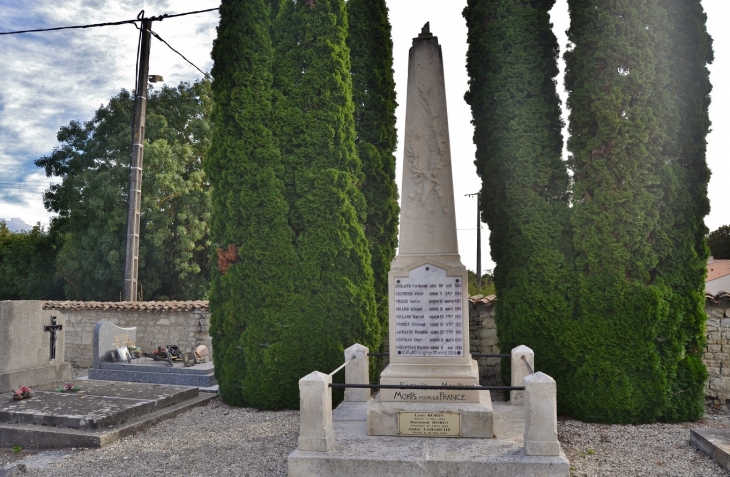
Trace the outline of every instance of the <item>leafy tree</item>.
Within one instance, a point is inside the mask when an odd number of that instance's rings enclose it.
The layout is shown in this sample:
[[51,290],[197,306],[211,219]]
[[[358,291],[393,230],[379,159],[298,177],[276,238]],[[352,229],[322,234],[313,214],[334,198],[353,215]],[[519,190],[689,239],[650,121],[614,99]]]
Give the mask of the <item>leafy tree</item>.
[[287,375],[283,385],[293,387],[287,406],[297,407],[295,380],[315,369],[328,372],[341,364],[345,347],[357,341],[375,350],[380,344],[381,331],[377,316],[369,245],[362,226],[366,217],[366,202],[360,188],[364,178],[356,151],[349,50],[347,46],[347,14],[344,0],[282,0],[274,26],[274,133],[279,142],[282,160],[278,175],[284,184],[284,196],[289,206],[287,218],[294,235],[293,241],[298,261],[297,287],[301,312],[293,316],[281,358],[293,366],[286,368]]
[[730,259],[730,225],[724,225],[713,231],[709,235],[707,239],[707,243],[711,251],[712,256],[716,259]]
[[48,232],[39,225],[34,226],[29,232],[10,233],[4,221],[0,221],[0,300],[52,300],[64,298],[63,285],[56,275],[55,259],[58,247],[62,244],[62,237]]
[[306,357],[290,353],[290,344],[297,341],[295,324],[303,313],[296,286],[299,274],[293,233],[287,219],[289,208],[284,198],[284,184],[281,178],[281,155],[270,128],[273,48],[269,31],[269,8],[265,0],[224,0],[220,9],[221,19],[213,49],[213,92],[215,103],[212,118],[215,126],[206,168],[213,188],[211,232],[215,247],[210,299],[211,313],[211,334],[216,352],[216,374],[224,401],[237,405],[250,405],[262,408],[296,407],[298,403],[298,379],[305,374],[297,364]]
[[566,378],[561,382],[559,401],[562,411],[584,420],[610,422],[650,422],[659,418],[669,405],[672,386],[671,369],[676,366],[680,344],[675,316],[669,313],[672,291],[667,281],[657,278],[657,266],[663,254],[654,240],[662,231],[661,195],[663,151],[667,144],[666,119],[672,106],[668,95],[663,94],[668,84],[667,43],[661,32],[666,28],[666,18],[656,0],[616,1],[605,2],[569,0],[571,26],[568,35],[574,48],[566,53],[566,88],[570,93],[570,165],[575,174],[572,216],[577,281],[575,317],[562,328],[560,344],[565,357]]
[[[181,83],[177,88],[167,87],[150,92],[147,107],[145,172],[142,189],[139,280],[143,299],[192,299],[205,297],[208,286],[207,258],[209,201],[207,181],[202,170],[203,157],[208,144],[209,126],[207,118],[211,106],[208,81],[191,84]],[[53,186],[44,194],[44,204],[47,210],[58,213],[51,226],[52,233],[64,235],[66,239],[57,257],[58,274],[64,279],[67,299],[118,300],[123,281],[123,272],[129,154],[133,98],[129,92],[123,90],[97,111],[93,119],[84,123],[73,121],[58,132],[59,146],[49,155],[36,160],[36,165],[45,169],[47,176],[61,177],[62,183]]]
[[355,120],[357,151],[363,167],[364,179],[362,189],[367,205],[367,218],[365,224],[365,231],[372,259],[378,318],[384,332],[388,330],[388,275],[397,245],[399,207],[398,202],[398,191],[395,181],[395,161],[394,152],[397,145],[395,83],[393,76],[393,50],[388,12],[385,0],[349,0],[347,4],[349,30],[348,45],[350,52]]
[[487,273],[483,274],[481,278],[481,286],[477,284],[477,274],[471,270],[468,270],[468,290],[469,296],[473,296],[479,294],[486,296],[491,295],[496,293],[492,271],[488,269]]
[[[555,344],[561,325],[572,317],[572,250],[569,231],[568,174],[561,157],[562,145],[560,102],[555,89],[558,43],[551,29],[549,14],[555,0],[540,0],[520,3],[509,0],[469,0],[463,13],[467,22],[469,48],[466,61],[471,83],[465,98],[472,108],[477,172],[482,179],[481,206],[483,220],[490,226],[491,256],[495,262],[494,285],[499,299],[496,303],[496,318],[500,347],[505,350],[524,343],[534,349],[538,368],[560,380],[565,370],[560,347]],[[510,381],[509,362],[502,369],[503,380]]]

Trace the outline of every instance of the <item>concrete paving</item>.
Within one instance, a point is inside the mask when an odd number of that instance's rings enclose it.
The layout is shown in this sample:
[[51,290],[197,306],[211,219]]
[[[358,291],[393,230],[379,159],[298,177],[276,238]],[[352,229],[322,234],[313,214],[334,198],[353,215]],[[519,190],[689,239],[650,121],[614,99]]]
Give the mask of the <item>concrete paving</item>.
[[199,394],[197,388],[193,387],[107,381],[82,381],[82,390],[74,393],[59,393],[53,389],[60,384],[44,386],[33,389],[33,398],[14,401],[10,393],[0,394],[0,446],[10,447],[16,445],[32,448],[99,447],[184,411],[194,406],[206,403],[216,395],[209,393]]
[[708,455],[718,462],[719,465],[725,469],[730,470],[730,429],[709,429],[697,428],[690,431],[690,445]]
[[333,411],[335,443],[329,452],[295,451],[288,456],[289,477],[357,475],[361,477],[381,477],[385,475],[397,475],[401,477],[423,477],[457,475],[461,477],[502,476],[569,477],[569,462],[563,453],[557,457],[526,456],[523,445],[524,421],[524,407],[511,405],[507,403],[493,403],[494,415],[494,439],[368,436],[366,432],[366,418],[368,403],[355,403],[345,402]]

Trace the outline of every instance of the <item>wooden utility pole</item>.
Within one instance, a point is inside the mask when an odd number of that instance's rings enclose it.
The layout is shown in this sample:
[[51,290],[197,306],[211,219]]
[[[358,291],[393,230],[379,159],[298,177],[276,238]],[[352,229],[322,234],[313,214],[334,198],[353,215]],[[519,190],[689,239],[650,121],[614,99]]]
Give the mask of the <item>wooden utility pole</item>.
[[477,262],[476,265],[476,278],[477,286],[481,288],[481,281],[482,277],[481,268],[481,228],[480,205],[480,192],[472,194],[464,194],[467,196],[476,196],[477,200],[477,234],[476,257]]
[[142,19],[141,43],[136,90],[133,132],[130,167],[127,223],[125,256],[123,301],[137,301],[138,258],[139,252],[141,197],[143,157],[144,153],[143,148],[145,133],[146,105],[148,88],[149,58],[150,52],[151,28],[152,20]]

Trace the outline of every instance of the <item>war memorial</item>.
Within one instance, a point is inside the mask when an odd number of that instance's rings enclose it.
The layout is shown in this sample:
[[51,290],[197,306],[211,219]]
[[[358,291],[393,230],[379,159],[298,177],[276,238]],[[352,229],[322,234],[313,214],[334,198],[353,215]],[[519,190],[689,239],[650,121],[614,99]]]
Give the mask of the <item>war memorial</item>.
[[[368,349],[356,344],[345,351],[346,400],[332,411],[332,375],[316,371],[300,379],[300,435],[297,449],[288,456],[289,477],[358,475],[364,477],[388,475],[410,476],[457,475],[465,476],[496,475],[569,476],[569,464],[557,441],[556,381],[541,372],[532,372],[534,357],[530,349],[521,345],[512,351],[511,403],[492,403],[489,389],[479,386],[477,364],[469,352],[468,304],[466,295],[467,271],[461,262],[457,243],[448,123],[441,46],[426,24],[410,49],[409,57],[399,250],[389,273],[389,360],[377,386],[368,386]],[[371,398],[370,387],[379,387],[379,393]]]

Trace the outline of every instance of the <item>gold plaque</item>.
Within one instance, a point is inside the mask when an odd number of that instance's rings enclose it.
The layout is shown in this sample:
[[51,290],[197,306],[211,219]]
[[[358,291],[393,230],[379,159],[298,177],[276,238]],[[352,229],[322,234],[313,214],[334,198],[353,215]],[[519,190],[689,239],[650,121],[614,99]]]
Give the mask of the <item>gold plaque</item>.
[[444,412],[398,412],[398,436],[423,436],[446,437],[461,437],[461,412],[442,411]]

